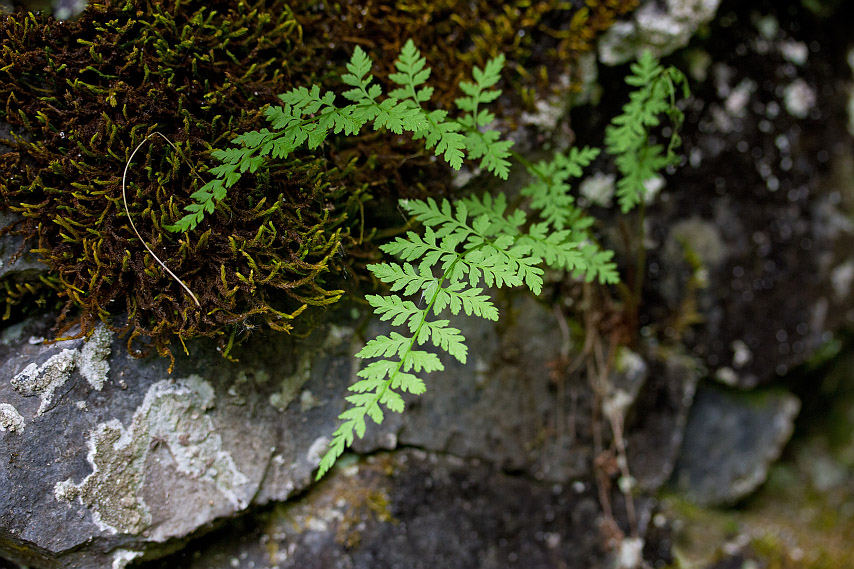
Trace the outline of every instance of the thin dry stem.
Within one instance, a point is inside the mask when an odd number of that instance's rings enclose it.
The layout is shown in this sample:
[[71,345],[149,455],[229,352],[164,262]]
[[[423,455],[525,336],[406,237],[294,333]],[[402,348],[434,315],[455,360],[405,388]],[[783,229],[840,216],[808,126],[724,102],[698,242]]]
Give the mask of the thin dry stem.
[[166,266],[157,256],[145,241],[137,230],[130,214],[126,194],[126,179],[129,168],[134,156],[141,147],[149,140],[152,135],[158,135],[177,151],[177,148],[166,136],[159,132],[154,132],[146,136],[135,148],[128,159],[125,166],[122,178],[122,196],[125,209],[131,228],[140,240],[142,244],[155,260],[168,274],[172,278],[191,296],[197,307],[201,308],[201,304],[196,296],[185,283]]

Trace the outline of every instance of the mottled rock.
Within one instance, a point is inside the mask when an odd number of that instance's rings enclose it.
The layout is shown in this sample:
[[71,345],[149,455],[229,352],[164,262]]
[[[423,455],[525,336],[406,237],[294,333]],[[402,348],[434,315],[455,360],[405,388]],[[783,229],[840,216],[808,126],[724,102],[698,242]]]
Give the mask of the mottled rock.
[[291,386],[307,381],[299,362],[322,351],[324,363],[312,366],[310,376],[316,387],[329,379],[329,390],[339,395],[349,379],[349,371],[329,374],[339,354],[342,362],[351,362],[349,346],[314,338],[298,348],[286,335],[262,339],[242,365],[227,363],[207,343],[191,343],[192,357],[179,359],[172,377],[167,373],[168,361],[158,358],[137,361],[128,355],[123,341],[101,331],[88,338],[49,344],[36,340],[45,334],[45,326],[32,323],[7,338],[0,351],[0,401],[6,411],[13,407],[21,419],[4,412],[16,429],[0,432],[0,454],[14,456],[16,460],[0,463],[0,484],[9,491],[0,492],[0,553],[32,567],[121,567],[142,554],[157,556],[173,550],[184,537],[254,505],[282,499],[310,484],[314,463],[307,454],[316,437],[333,429],[338,409],[324,404],[303,412],[298,404],[288,416],[270,403],[273,394],[290,393],[299,400],[300,390]]
[[673,477],[676,488],[694,501],[706,505],[732,504],[748,495],[765,481],[770,466],[780,455],[794,428],[794,420],[800,407],[799,400],[791,394],[781,391],[760,391],[747,393],[731,392],[704,386],[696,394],[686,428],[681,452],[677,461]]
[[5,403],[0,404],[0,431],[21,432],[23,431],[25,424],[24,420],[16,408],[9,404]]
[[633,14],[629,21],[615,23],[599,40],[599,58],[605,65],[619,65],[635,59],[645,50],[651,50],[655,56],[660,57],[668,55],[677,49],[685,46],[700,26],[713,20],[721,0],[667,0],[663,2],[650,0],[643,3]]
[[[670,179],[669,188],[647,211],[649,236],[648,310],[643,321],[673,340],[682,342],[709,368],[711,377],[743,389],[770,384],[811,357],[840,327],[854,324],[854,271],[850,271],[850,252],[854,242],[854,184],[854,155],[844,120],[834,119],[844,114],[847,94],[831,71],[836,61],[829,32],[804,15],[787,16],[788,20],[764,19],[762,15],[728,4],[718,20],[711,23],[709,36],[694,47],[713,56],[708,79],[691,84],[693,101],[688,107],[682,142],[689,162]],[[805,86],[815,97],[814,104],[787,109],[786,86],[794,84]],[[813,44],[803,64],[790,61],[802,55],[796,45]]]
[[188,569],[267,568],[292,568],[307,569],[389,567],[461,569],[550,568],[561,562],[567,567],[604,568],[610,564],[602,549],[605,539],[600,530],[603,515],[592,484],[553,485],[536,482],[528,478],[509,475],[485,463],[415,450],[405,450],[390,454],[380,454],[361,461],[339,466],[326,481],[300,500],[278,505],[240,528],[237,539],[223,539],[215,535],[166,560],[146,566],[150,569],[181,567]]
[[665,484],[671,475],[674,463],[682,445],[687,418],[692,405],[698,381],[703,375],[702,366],[697,360],[685,355],[670,355],[663,361],[653,361],[650,377],[628,416],[626,426],[627,452],[631,474],[640,489],[653,492]]
[[[18,456],[14,464],[0,464],[0,472],[12,491],[0,496],[0,552],[20,562],[46,568],[121,566],[137,556],[156,558],[176,549],[185,540],[251,508],[306,492],[313,483],[312,473],[342,410],[346,386],[352,381],[359,362],[353,356],[360,342],[345,315],[301,340],[269,333],[238,352],[239,363],[227,363],[205,342],[189,342],[191,357],[178,357],[171,378],[162,359],[132,360],[118,339],[109,347],[104,333],[56,344],[32,343],[27,338],[44,334],[36,329],[22,329],[0,348],[1,373],[12,380],[0,383],[0,402],[15,408],[26,425],[22,437],[17,429],[0,434],[0,449]],[[446,372],[427,375],[428,392],[412,402],[404,415],[389,414],[382,427],[372,427],[354,449],[365,453],[406,446],[483,462],[545,482],[590,484],[593,478],[594,402],[584,373],[568,373],[555,384],[554,365],[560,361],[559,328],[552,309],[524,295],[503,306],[499,325],[472,317],[456,321],[468,339],[470,359],[465,366],[443,355]],[[609,410],[622,420],[640,399],[668,397],[690,384],[679,374],[664,375],[651,384],[655,395],[646,395],[649,366],[636,352],[623,351],[603,393]],[[670,471],[673,453],[648,451],[646,469]],[[606,445],[612,434],[602,418],[598,429]],[[651,424],[641,420],[632,430],[641,433]],[[100,370],[103,381],[91,381],[92,368]],[[372,333],[384,329],[380,322],[366,328]]]

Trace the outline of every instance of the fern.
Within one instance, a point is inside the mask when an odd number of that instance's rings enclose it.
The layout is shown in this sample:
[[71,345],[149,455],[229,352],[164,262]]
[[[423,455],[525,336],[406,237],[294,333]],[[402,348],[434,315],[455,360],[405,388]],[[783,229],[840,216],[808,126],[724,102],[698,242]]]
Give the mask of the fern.
[[[322,477],[356,438],[365,435],[368,418],[381,424],[386,411],[401,412],[405,408],[403,393],[422,394],[427,388],[418,373],[444,370],[436,353],[420,348],[429,343],[465,364],[468,353],[462,333],[442,317],[446,311],[497,321],[499,312],[484,288],[524,286],[537,295],[543,286],[541,265],[566,270],[583,279],[612,285],[620,281],[611,251],[601,249],[590,232],[595,221],[575,204],[570,185],[599,156],[600,150],[584,146],[533,165],[520,158],[534,180],[520,191],[536,221],[521,209],[510,210],[504,194],[465,197],[455,202],[427,200],[401,201],[404,206],[424,228],[421,234],[411,231],[380,249],[402,261],[376,264],[368,267],[377,279],[389,285],[389,296],[370,295],[366,298],[380,319],[405,330],[372,338],[355,356],[370,361],[357,374],[361,379],[350,387],[349,404],[319,465],[317,477]],[[469,159],[481,159],[480,167],[505,180],[509,173],[512,143],[500,140],[499,132],[486,129],[495,117],[481,105],[497,100],[501,92],[495,88],[504,62],[503,56],[492,60],[482,69],[474,68],[473,82],[461,82],[460,88],[466,96],[456,99],[456,107],[464,113],[454,124],[443,111],[428,112],[419,106],[432,95],[432,89],[422,86],[431,73],[423,58],[408,42],[390,79],[400,86],[389,94],[395,105],[403,105],[424,122],[412,132],[456,168],[466,152]],[[677,127],[683,118],[675,102],[675,86],[686,81],[679,71],[663,68],[647,53],[635,66],[627,82],[636,88],[628,103],[606,132],[606,145],[622,175],[617,191],[623,211],[629,210],[643,198],[643,182],[675,160],[675,149],[679,142],[675,129],[667,149],[649,143],[649,130],[659,125],[659,114],[668,113]],[[366,96],[363,89],[350,100]]]
[[[342,76],[342,82],[350,88],[341,95],[350,103],[340,106],[336,103],[336,95],[330,91],[321,92],[318,86],[296,88],[278,96],[284,105],[268,107],[264,114],[273,130],[263,129],[242,134],[233,139],[231,148],[213,151],[211,156],[222,163],[209,171],[216,177],[190,196],[194,201],[185,208],[186,214],[173,225],[166,226],[171,231],[186,232],[195,228],[246,172],[254,173],[268,158],[281,159],[303,146],[314,150],[331,134],[357,135],[368,122],[374,130],[387,129],[397,134],[410,131],[415,139],[423,139],[427,149],[432,149],[454,169],[459,169],[467,153],[472,157],[483,158],[484,167],[506,179],[509,164],[506,160],[511,143],[497,140],[497,131],[478,132],[478,128],[491,120],[489,113],[476,114],[477,120],[448,118],[448,112],[443,110],[428,110],[425,106],[432,96],[433,88],[424,85],[431,71],[411,40],[403,46],[395,65],[397,71],[388,77],[399,86],[383,97],[382,87],[373,82],[371,58],[357,45],[346,67],[349,72]],[[494,99],[500,92],[486,90],[497,82],[503,62],[503,56],[489,62],[484,71],[475,68],[475,82],[470,98],[474,106]]]
[[[637,62],[631,65],[632,74],[626,78],[626,84],[637,88],[630,94],[630,100],[606,130],[605,143],[607,151],[615,157],[615,162],[622,176],[617,185],[617,195],[621,208],[624,213],[643,201],[646,192],[644,184],[667,166],[679,162],[674,150],[681,144],[677,131],[685,117],[676,104],[677,88],[682,85],[685,98],[689,95],[687,80],[682,72],[672,67],[663,68],[649,51],[645,51]],[[660,124],[659,115],[668,114],[673,123],[672,134],[666,148],[659,144],[650,144],[650,131]]]
[[404,407],[402,392],[421,394],[426,390],[423,381],[413,373],[444,370],[443,365],[435,353],[416,348],[429,342],[465,364],[467,357],[465,339],[459,329],[450,326],[449,320],[437,318],[447,309],[453,316],[460,312],[494,321],[498,319],[498,309],[478,285],[482,279],[488,286],[525,285],[537,295],[542,287],[542,269],[537,267],[541,260],[531,255],[531,247],[516,243],[521,236],[506,232],[504,227],[490,222],[486,213],[472,219],[465,203],[437,202],[430,200],[405,202],[404,207],[426,227],[423,238],[412,232],[380,248],[386,253],[399,257],[404,263],[387,262],[368,267],[378,279],[390,285],[391,291],[402,291],[404,296],[419,296],[425,300],[423,308],[395,294],[386,296],[370,295],[366,297],[380,319],[405,328],[408,334],[394,332],[371,339],[355,356],[362,358],[382,358],[367,365],[357,373],[361,380],[349,387],[354,394],[345,398],[352,406],[339,416],[342,421],[320,463],[318,477],[322,476],[357,436],[362,437],[366,429],[366,416],[380,424],[384,417],[383,408],[400,413]]
[[[598,149],[585,147],[554,154],[551,160],[531,164],[511,151],[512,144],[489,127],[496,117],[484,106],[500,98],[499,82],[505,59],[501,55],[472,70],[472,80],[459,83],[464,96],[454,100],[459,116],[451,118],[447,110],[428,108],[434,89],[426,84],[431,71],[411,40],[404,45],[389,78],[396,86],[385,96],[371,74],[372,60],[357,46],[343,76],[345,105],[338,105],[336,95],[317,86],[296,88],[279,96],[283,104],[265,109],[270,128],[245,133],[233,139],[231,148],[211,152],[220,163],[209,171],[216,177],[194,193],[186,215],[169,229],[186,232],[196,227],[245,173],[254,173],[270,159],[282,159],[301,147],[316,148],[332,134],[357,135],[366,124],[398,134],[408,132],[457,170],[466,158],[479,161],[480,168],[502,179],[508,178],[512,156],[525,165],[533,181],[521,190],[524,207],[510,208],[505,194],[468,196],[456,201],[404,200],[400,203],[422,227],[379,247],[384,253],[398,259],[368,266],[375,277],[389,286],[390,294],[365,297],[377,316],[399,329],[369,340],[356,356],[369,362],[357,373],[359,380],[350,387],[341,421],[319,465],[317,477],[323,476],[356,437],[364,437],[368,418],[381,424],[387,411],[404,411],[403,394],[421,395],[427,388],[419,375],[444,369],[436,350],[441,350],[464,364],[468,358],[464,335],[445,316],[465,315],[496,321],[500,314],[486,289],[523,286],[536,295],[542,291],[544,266],[569,272],[588,281],[614,285],[619,279],[612,252],[601,248],[592,234],[594,219],[576,205],[570,186],[601,153]],[[687,83],[680,71],[662,67],[648,52],[632,67],[630,100],[606,131],[606,146],[622,175],[617,191],[624,212],[643,200],[643,182],[674,161],[678,135],[674,132],[667,147],[650,143],[650,132],[659,125],[659,115],[666,112],[677,127],[683,118],[676,105],[676,85]]]

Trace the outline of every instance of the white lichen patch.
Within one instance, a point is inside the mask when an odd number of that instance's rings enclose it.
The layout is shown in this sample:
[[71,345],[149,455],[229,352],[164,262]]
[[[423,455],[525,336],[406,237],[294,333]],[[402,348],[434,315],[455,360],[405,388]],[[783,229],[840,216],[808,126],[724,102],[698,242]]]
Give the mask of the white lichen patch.
[[96,391],[101,391],[108,376],[110,368],[108,359],[111,352],[112,335],[107,327],[100,322],[84,344],[79,353],[78,365],[82,375]]
[[7,403],[2,403],[0,406],[0,431],[23,432],[25,424],[24,420],[22,416],[15,407]]
[[177,471],[191,479],[211,484],[232,504],[243,509],[247,502],[238,492],[249,480],[237,468],[230,454],[222,448],[222,441],[206,411],[213,407],[214,391],[211,385],[196,375],[173,383],[165,380],[152,385],[127,428],[117,419],[98,425],[90,434],[88,459],[94,471],[78,484],[69,479],[55,484],[54,493],[58,500],[78,499],[91,510],[95,522],[104,532],[138,534],[152,524],[151,512],[143,498],[146,460],[153,449],[162,446],[167,448]]
[[816,92],[802,79],[798,78],[784,89],[784,104],[788,113],[794,117],[799,119],[803,119],[807,117],[816,104]]
[[101,391],[107,378],[110,367],[107,359],[110,355],[112,335],[104,325],[98,324],[89,339],[84,342],[81,349],[67,348],[49,358],[41,365],[31,363],[11,379],[12,387],[25,397],[38,396],[42,399],[36,416],[42,415],[51,405],[55,392],[67,382],[74,370],[78,369],[83,376],[95,390]]
[[12,387],[23,396],[33,396],[38,395],[42,400],[36,416],[42,415],[52,402],[55,391],[67,381],[75,367],[76,351],[64,348],[61,352],[52,356],[40,366],[31,363],[11,380]]
[[808,47],[805,43],[791,40],[782,42],[779,46],[780,52],[781,54],[786,60],[799,66],[803,66],[807,63],[809,51]]
[[112,569],[125,569],[131,561],[143,555],[142,552],[123,549],[118,549],[113,554]]
[[274,407],[280,411],[285,411],[292,402],[298,398],[303,386],[307,383],[311,376],[312,353],[303,353],[300,357],[298,362],[296,371],[292,374],[282,378],[278,391],[270,395],[269,399],[269,403]]
[[662,57],[687,44],[695,31],[713,19],[717,11],[720,0],[665,0],[661,2],[645,2],[634,12],[630,21],[618,21],[599,40],[599,54],[601,62],[609,66],[622,64],[634,59],[646,48],[658,57]]
[[601,172],[598,172],[588,177],[580,184],[579,191],[582,196],[595,205],[605,207],[610,207],[616,190],[616,178],[614,174],[605,174]]
[[842,301],[849,297],[854,281],[854,261],[849,260],[834,268],[831,274],[831,282],[833,289],[834,296],[837,301]]

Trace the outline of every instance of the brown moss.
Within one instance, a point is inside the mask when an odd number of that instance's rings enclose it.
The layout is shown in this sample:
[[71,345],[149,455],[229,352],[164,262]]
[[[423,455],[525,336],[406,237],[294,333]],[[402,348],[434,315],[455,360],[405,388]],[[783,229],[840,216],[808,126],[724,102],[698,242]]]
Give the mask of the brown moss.
[[[323,284],[323,273],[336,263],[334,255],[346,240],[347,212],[357,205],[359,192],[346,192],[345,173],[319,157],[294,158],[241,184],[200,232],[178,236],[163,231],[163,224],[174,222],[188,195],[202,185],[211,147],[224,146],[236,133],[262,124],[259,108],[290,85],[279,64],[300,43],[300,26],[284,4],[266,11],[262,3],[174,2],[109,2],[93,4],[77,22],[62,23],[30,14],[7,17],[0,26],[4,42],[0,65],[0,95],[6,104],[3,119],[32,143],[20,138],[2,162],[3,176],[0,186],[6,206],[24,217],[14,230],[39,241],[35,250],[50,267],[49,283],[67,299],[66,312],[80,306],[80,317],[85,329],[98,318],[109,322],[118,311],[128,314],[129,339],[150,338],[164,354],[172,337],[212,336],[228,347],[235,324],[264,323],[276,329],[290,330],[293,319],[309,305],[335,302],[342,292]],[[163,133],[178,149],[156,141],[142,148],[130,168],[127,189],[130,212],[143,239],[201,300],[200,310],[152,259],[126,221],[120,178],[133,147],[154,131]]]

